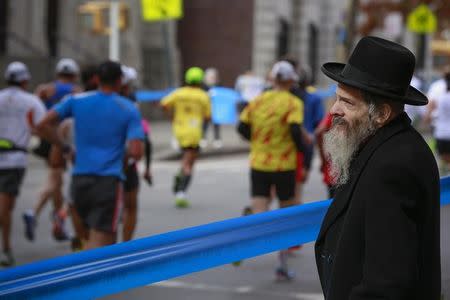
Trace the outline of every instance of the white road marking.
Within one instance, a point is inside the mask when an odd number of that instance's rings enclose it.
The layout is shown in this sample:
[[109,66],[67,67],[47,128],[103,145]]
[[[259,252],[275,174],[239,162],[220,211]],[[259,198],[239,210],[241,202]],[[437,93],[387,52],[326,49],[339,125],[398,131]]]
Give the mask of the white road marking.
[[318,293],[282,293],[269,291],[265,290],[257,289],[251,286],[228,287],[216,285],[210,285],[199,283],[190,283],[181,281],[171,280],[160,282],[149,285],[149,287],[153,286],[165,288],[177,288],[195,290],[210,292],[219,292],[241,294],[251,294],[249,293],[257,294],[262,296],[277,297],[282,297],[295,299],[300,300],[324,300],[323,295]]

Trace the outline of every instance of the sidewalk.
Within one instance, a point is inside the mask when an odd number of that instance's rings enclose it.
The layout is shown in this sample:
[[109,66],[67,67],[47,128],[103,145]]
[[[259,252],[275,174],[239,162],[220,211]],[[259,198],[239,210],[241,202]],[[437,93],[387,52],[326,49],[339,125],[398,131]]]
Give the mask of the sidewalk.
[[[249,149],[248,143],[241,138],[236,131],[235,126],[231,125],[224,126],[221,126],[221,134],[223,143],[222,147],[217,149],[212,146],[212,139],[213,131],[211,125],[208,131],[208,146],[201,150],[200,159],[205,157],[218,156],[242,153],[248,153]],[[180,152],[175,149],[173,149],[171,145],[172,135],[171,123],[168,121],[157,121],[151,123],[151,138],[153,146],[153,156],[155,160],[169,160],[178,159],[180,156]]]

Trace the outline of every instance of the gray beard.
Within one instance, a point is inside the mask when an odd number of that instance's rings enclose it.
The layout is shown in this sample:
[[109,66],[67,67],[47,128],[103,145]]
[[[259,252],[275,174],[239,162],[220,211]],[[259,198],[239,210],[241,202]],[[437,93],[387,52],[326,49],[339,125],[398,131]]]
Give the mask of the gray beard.
[[331,176],[334,180],[335,186],[338,187],[347,183],[350,178],[350,165],[360,147],[368,138],[374,134],[377,129],[375,123],[368,116],[363,120],[358,120],[351,128],[346,121],[339,117],[333,119],[333,127],[328,132],[324,134],[324,151],[330,161],[331,169],[330,167]]

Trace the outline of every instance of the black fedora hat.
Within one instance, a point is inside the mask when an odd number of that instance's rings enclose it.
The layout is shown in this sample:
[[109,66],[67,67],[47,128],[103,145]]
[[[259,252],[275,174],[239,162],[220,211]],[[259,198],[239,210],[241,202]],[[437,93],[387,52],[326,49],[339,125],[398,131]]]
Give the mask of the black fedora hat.
[[384,96],[389,99],[407,104],[419,106],[428,104],[428,100],[426,96],[410,85],[411,79],[413,75],[415,66],[415,58],[413,53],[406,48],[396,43],[381,38],[368,36],[362,38],[358,43],[349,58],[347,64],[332,62],[324,64],[321,69],[325,75],[336,81],[380,96]]

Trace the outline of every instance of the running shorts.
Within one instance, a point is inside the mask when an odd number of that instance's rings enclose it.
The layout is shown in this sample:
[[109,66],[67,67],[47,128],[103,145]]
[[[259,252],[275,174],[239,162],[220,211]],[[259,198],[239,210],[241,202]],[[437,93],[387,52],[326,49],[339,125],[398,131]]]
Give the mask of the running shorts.
[[9,195],[15,197],[19,194],[20,187],[22,183],[25,172],[25,168],[13,168],[11,169],[0,169],[0,193],[8,194]]
[[187,147],[183,147],[181,148],[183,152],[187,151],[191,151],[200,152],[200,147],[198,146],[189,146]]
[[117,177],[112,176],[73,175],[71,189],[74,206],[84,224],[91,229],[111,233],[116,233],[121,210],[123,206],[123,192],[122,183]]
[[271,197],[271,189],[273,185],[276,191],[276,195],[280,201],[288,200],[292,200],[294,196],[295,192],[295,182],[296,170],[288,171],[268,172],[251,169],[251,175],[250,173],[251,183],[251,197],[257,197],[257,196],[269,198]]

